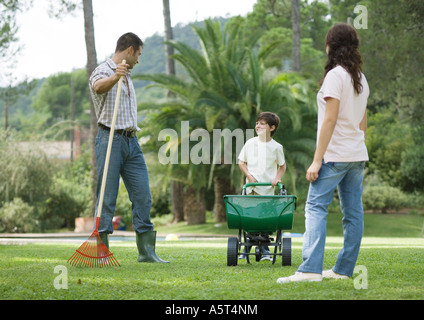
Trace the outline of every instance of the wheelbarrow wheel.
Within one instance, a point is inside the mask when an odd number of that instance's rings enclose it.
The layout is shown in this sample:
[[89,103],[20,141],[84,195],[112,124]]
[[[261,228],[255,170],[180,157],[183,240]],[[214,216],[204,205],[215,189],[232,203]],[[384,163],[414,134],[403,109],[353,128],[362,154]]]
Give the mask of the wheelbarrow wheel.
[[227,266],[237,266],[238,258],[238,239],[235,237],[230,237],[229,239],[228,237],[227,254]]
[[291,249],[292,245],[291,242],[291,238],[283,238],[282,245],[282,266],[291,266]]

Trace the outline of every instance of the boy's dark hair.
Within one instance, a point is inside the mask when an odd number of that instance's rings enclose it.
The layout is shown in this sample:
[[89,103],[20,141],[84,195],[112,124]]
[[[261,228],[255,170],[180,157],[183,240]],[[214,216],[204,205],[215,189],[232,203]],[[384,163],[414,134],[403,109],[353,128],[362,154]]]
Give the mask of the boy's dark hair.
[[139,49],[141,45],[142,48],[144,44],[143,41],[135,34],[130,32],[123,35],[118,39],[115,52],[121,52],[125,50],[130,47],[133,47],[134,51],[134,55]]
[[263,120],[271,127],[271,126],[275,126],[275,128],[272,132],[271,130],[271,136],[273,136],[277,130],[280,123],[280,118],[275,113],[269,112],[261,112],[257,117],[256,122]]

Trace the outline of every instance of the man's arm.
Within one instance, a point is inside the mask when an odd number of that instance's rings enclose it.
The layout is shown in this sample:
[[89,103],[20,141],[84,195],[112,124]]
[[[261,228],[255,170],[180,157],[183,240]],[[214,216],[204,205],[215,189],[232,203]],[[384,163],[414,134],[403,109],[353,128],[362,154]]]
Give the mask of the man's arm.
[[100,79],[95,82],[93,86],[94,91],[98,94],[103,94],[108,92],[114,87],[121,77],[126,75],[129,65],[127,64],[118,64],[117,67],[115,74],[107,78]]

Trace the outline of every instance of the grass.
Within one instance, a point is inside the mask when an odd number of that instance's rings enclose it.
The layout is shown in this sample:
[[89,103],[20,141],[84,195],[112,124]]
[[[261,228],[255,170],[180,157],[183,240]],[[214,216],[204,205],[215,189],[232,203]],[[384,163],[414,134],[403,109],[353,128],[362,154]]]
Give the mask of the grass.
[[[357,265],[365,268],[348,280],[324,280],[319,283],[276,284],[276,278],[293,274],[301,262],[302,238],[293,238],[292,266],[282,268],[280,256],[274,266],[268,261],[247,265],[244,260],[236,267],[226,267],[226,239],[200,240],[157,241],[157,251],[159,256],[172,262],[168,264],[142,264],[136,262],[137,252],[135,243],[129,242],[111,241],[111,249],[122,267],[95,269],[73,267],[66,262],[79,246],[79,243],[34,243],[23,245],[0,245],[0,300],[77,300],[82,299],[95,300],[104,299],[121,300],[268,300],[389,300],[422,300],[424,296],[424,253],[424,238],[419,237],[423,220],[422,216],[400,215],[394,216],[366,215],[369,233],[364,237]],[[344,240],[338,235],[340,227],[340,215],[329,215],[324,268],[332,268]],[[216,227],[211,223],[193,229],[197,234],[212,230],[229,233],[223,226]],[[159,232],[188,232],[187,226],[182,225],[158,227]],[[67,278],[67,289],[55,289],[55,281],[63,285],[62,277]],[[365,275],[368,283],[367,288],[358,289],[356,285],[365,285],[362,280]],[[298,213],[295,217],[300,228],[302,215]],[[65,266],[65,273],[54,269],[59,266]],[[294,228],[293,232],[304,232]],[[393,235],[385,236],[389,231]],[[370,230],[376,230],[373,235]]]
[[[293,274],[301,261],[301,238],[293,238],[293,262],[291,267],[282,267],[280,258],[274,266],[269,262],[253,262],[249,265],[242,261],[237,267],[226,267],[226,239],[191,241],[158,242],[157,251],[161,257],[170,260],[171,264],[141,264],[136,262],[136,251],[135,244],[123,242],[111,242],[114,253],[122,267],[96,269],[92,269],[69,266],[66,262],[78,246],[71,244],[41,244],[0,246],[0,299],[47,300],[111,299],[172,300],[176,299],[199,300],[314,299],[320,300],[417,299],[421,300],[424,295],[424,270],[423,239],[399,238],[365,238],[357,265],[366,266],[368,286],[366,289],[355,289],[355,281],[362,279],[336,280],[325,280],[320,283],[299,283],[282,285],[276,283],[276,278]],[[325,260],[325,268],[329,268],[334,264],[338,251],[343,243],[340,237],[328,237]],[[67,289],[55,289],[55,278],[64,274],[60,272],[55,273],[55,267],[65,265],[67,272]]]
[[[364,221],[364,237],[420,237],[423,226],[424,218],[423,214],[365,214]],[[207,224],[190,226],[187,225],[183,222],[177,224],[163,225],[159,225],[155,223],[158,233],[167,234],[171,233],[184,234],[206,234],[225,235],[238,234],[238,230],[228,230],[226,223],[216,224],[212,222],[212,217],[210,217]],[[343,236],[343,231],[341,221],[343,217],[341,213],[330,213],[327,217],[327,236]],[[294,213],[293,228],[289,232],[298,233],[304,233],[304,215],[300,213]]]

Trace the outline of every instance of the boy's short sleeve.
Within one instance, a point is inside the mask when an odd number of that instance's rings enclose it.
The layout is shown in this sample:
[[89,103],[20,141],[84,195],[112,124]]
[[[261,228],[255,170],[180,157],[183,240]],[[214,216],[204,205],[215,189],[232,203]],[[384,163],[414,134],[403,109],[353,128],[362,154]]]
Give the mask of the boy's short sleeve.
[[246,147],[246,146],[245,144],[239,154],[238,158],[240,161],[247,162]]
[[285,158],[283,148],[281,145],[277,148],[277,163],[279,166],[283,166],[285,163]]

